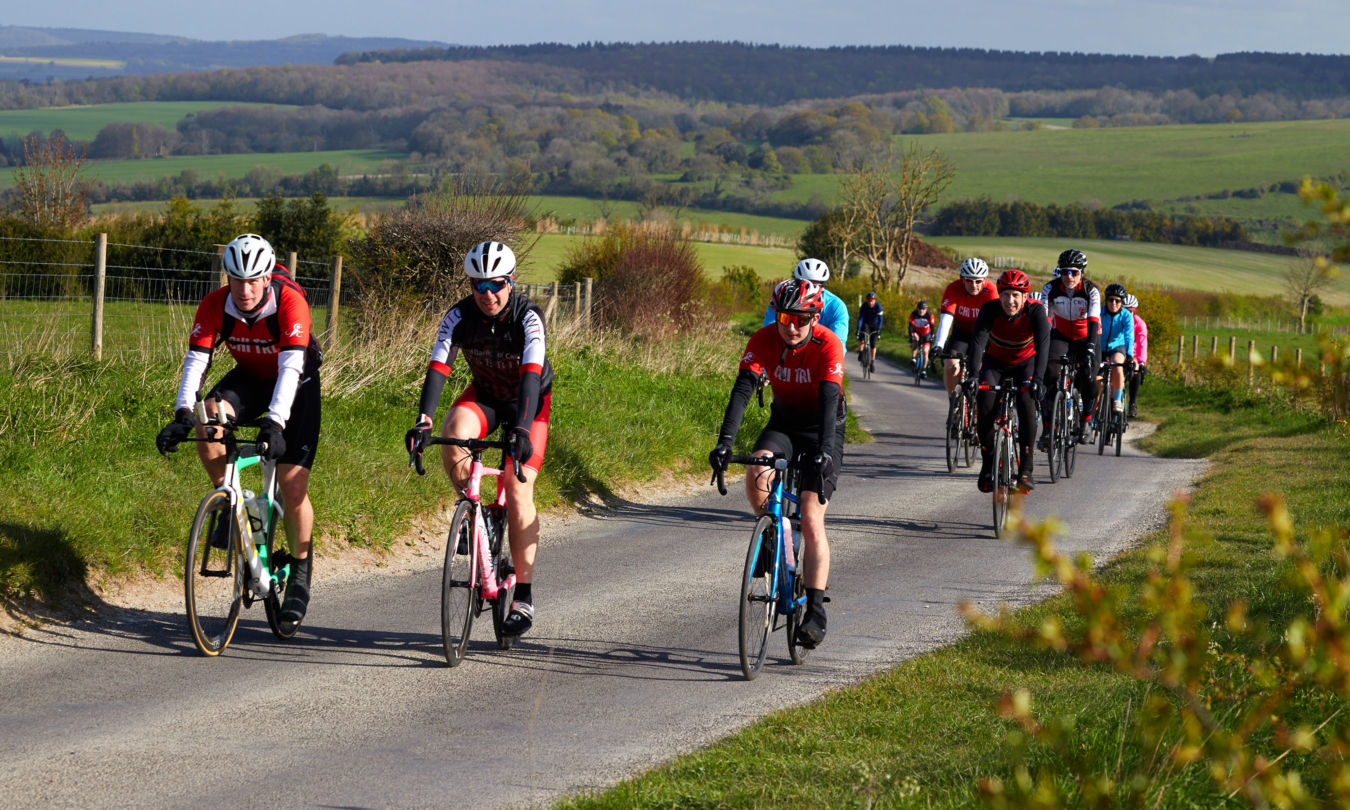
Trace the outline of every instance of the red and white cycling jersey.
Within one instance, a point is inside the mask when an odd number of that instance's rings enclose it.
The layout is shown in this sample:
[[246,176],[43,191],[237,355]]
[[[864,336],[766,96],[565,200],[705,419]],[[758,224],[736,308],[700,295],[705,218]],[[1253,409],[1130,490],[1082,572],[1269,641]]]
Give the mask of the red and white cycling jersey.
[[[776,325],[761,328],[752,335],[739,365],[740,369],[767,375],[773,394],[772,411],[774,416],[789,419],[807,429],[820,421],[820,385],[824,382],[832,382],[842,387],[844,359],[843,345],[832,331],[815,322],[810,339],[795,348],[789,348],[779,335]],[[843,399],[841,395],[839,407],[843,408]]]
[[986,282],[978,293],[971,295],[967,292],[964,282],[960,279],[950,283],[944,291],[939,311],[940,315],[952,315],[952,330],[967,337],[972,334],[980,309],[984,304],[998,299],[998,294],[993,284]]
[[[1095,284],[1085,278],[1075,290],[1067,290],[1060,279],[1054,279],[1045,285],[1042,292],[1042,299],[1049,314],[1051,329],[1070,341],[1084,340],[1100,332],[1101,318],[1101,305],[1100,292]],[[1096,324],[1096,329],[1090,330],[1090,324]]]

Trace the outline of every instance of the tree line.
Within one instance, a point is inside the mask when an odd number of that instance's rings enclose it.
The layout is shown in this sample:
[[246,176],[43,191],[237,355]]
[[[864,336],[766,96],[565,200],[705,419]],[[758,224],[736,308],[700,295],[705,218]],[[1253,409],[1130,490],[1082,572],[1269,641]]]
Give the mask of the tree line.
[[953,236],[1055,237],[1086,239],[1115,239],[1213,247],[1228,243],[1248,241],[1248,235],[1242,223],[1223,217],[1204,218],[1187,215],[1170,215],[1148,210],[1094,209],[1078,205],[1041,205],[1025,201],[995,202],[987,198],[954,201],[938,210],[927,230],[930,235]]

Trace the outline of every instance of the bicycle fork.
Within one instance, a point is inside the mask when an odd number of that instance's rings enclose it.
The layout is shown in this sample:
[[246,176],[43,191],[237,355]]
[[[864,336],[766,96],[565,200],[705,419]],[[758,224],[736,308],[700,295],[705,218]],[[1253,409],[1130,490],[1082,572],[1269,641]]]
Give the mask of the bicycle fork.
[[481,598],[489,600],[497,599],[500,592],[509,591],[515,585],[516,577],[514,572],[498,583],[496,566],[491,558],[489,541],[487,535],[485,525],[487,518],[480,504],[475,504],[474,545],[478,561]]

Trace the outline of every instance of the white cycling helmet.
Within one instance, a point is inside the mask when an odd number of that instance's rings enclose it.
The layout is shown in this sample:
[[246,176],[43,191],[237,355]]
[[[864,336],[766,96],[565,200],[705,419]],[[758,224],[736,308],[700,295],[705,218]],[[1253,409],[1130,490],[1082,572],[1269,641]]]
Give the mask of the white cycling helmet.
[[794,270],[793,276],[798,279],[822,283],[829,279],[830,271],[826,263],[818,259],[808,258],[799,261]]
[[976,257],[972,257],[965,260],[960,267],[960,278],[985,279],[989,276],[989,269],[987,263],[981,259]]
[[1123,307],[1133,312],[1138,307],[1139,303],[1137,297],[1132,294],[1126,294],[1123,301]]
[[494,241],[486,241],[473,246],[466,256],[464,264],[466,273],[470,278],[479,279],[509,278],[513,276],[516,266],[516,258],[510,247],[503,243]]
[[222,258],[224,269],[229,276],[240,279],[251,279],[260,277],[271,273],[275,265],[275,252],[269,242],[261,236],[249,233],[238,236],[225,246]]

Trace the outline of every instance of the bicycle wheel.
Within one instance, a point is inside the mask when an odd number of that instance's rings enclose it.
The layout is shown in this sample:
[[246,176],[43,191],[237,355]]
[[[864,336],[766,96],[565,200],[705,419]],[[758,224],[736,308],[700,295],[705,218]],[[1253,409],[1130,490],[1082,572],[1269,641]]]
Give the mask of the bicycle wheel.
[[1114,433],[1114,452],[1117,457],[1121,456],[1124,427],[1124,417],[1120,414],[1116,414],[1115,418]]
[[[492,618],[494,634],[499,649],[506,650],[511,648],[514,638],[503,633],[503,625],[509,612],[514,588],[509,590],[499,587],[498,595],[492,607]],[[514,570],[507,550],[510,546],[504,541],[505,525],[504,514],[495,533],[492,551],[495,561],[499,586]]]
[[[237,626],[244,590],[244,572],[239,550],[240,540],[227,493],[213,490],[200,504],[191,528],[186,549],[184,573],[185,604],[189,628],[196,646],[204,655],[217,656],[229,644]],[[211,541],[221,525],[228,526],[228,540],[226,549],[212,548]]]
[[959,461],[964,428],[964,419],[961,410],[965,399],[959,391],[951,394],[946,425],[945,448],[945,454],[948,472],[954,473]]
[[478,590],[478,578],[473,527],[473,503],[466,500],[459,503],[452,519],[447,541],[441,591],[441,624],[445,657],[449,666],[458,666],[465,654],[475,613]]
[[1047,447],[1048,458],[1047,462],[1051,483],[1056,482],[1063,471],[1064,463],[1064,456],[1067,428],[1067,402],[1063,391],[1057,391],[1052,408],[1052,415]]
[[1075,389],[1070,395],[1067,401],[1064,455],[1064,478],[1069,478],[1073,475],[1079,436],[1082,429],[1081,420],[1081,397]]
[[275,589],[264,600],[264,606],[269,626],[277,640],[288,640],[294,637],[298,631],[300,624],[295,622],[284,622],[280,620],[280,606],[288,580],[291,564],[283,559],[277,560],[280,555],[290,556],[291,552],[288,548],[285,540],[276,540],[276,523],[274,519],[269,529],[269,545],[268,566],[275,583]]
[[968,469],[973,465],[974,448],[977,443],[976,402],[973,394],[963,396],[962,417],[964,425],[962,433],[962,439],[964,463]]
[[1001,538],[1005,530],[1008,507],[1008,501],[1011,496],[1011,474],[1010,467],[1012,462],[1009,444],[1010,434],[1005,426],[999,426],[995,441],[995,449],[996,455],[994,473],[993,510],[994,532],[996,538]]
[[776,612],[774,595],[770,591],[778,551],[764,568],[765,572],[757,576],[755,572],[756,564],[764,546],[777,549],[778,529],[775,518],[765,514],[756,522],[747,554],[742,579],[739,608],[739,654],[742,671],[747,680],[757,676],[765,658],[768,635],[773,626]]
[[862,363],[863,369],[863,379],[865,380],[870,379],[872,372],[872,368],[871,363],[864,359]]
[[794,608],[788,617],[787,626],[787,636],[790,658],[793,664],[801,665],[808,657],[809,650],[799,645],[796,640],[796,632],[801,622],[801,618],[805,611],[805,604],[804,600],[805,592],[804,578],[799,564],[797,570],[792,573],[792,591],[794,603]]

